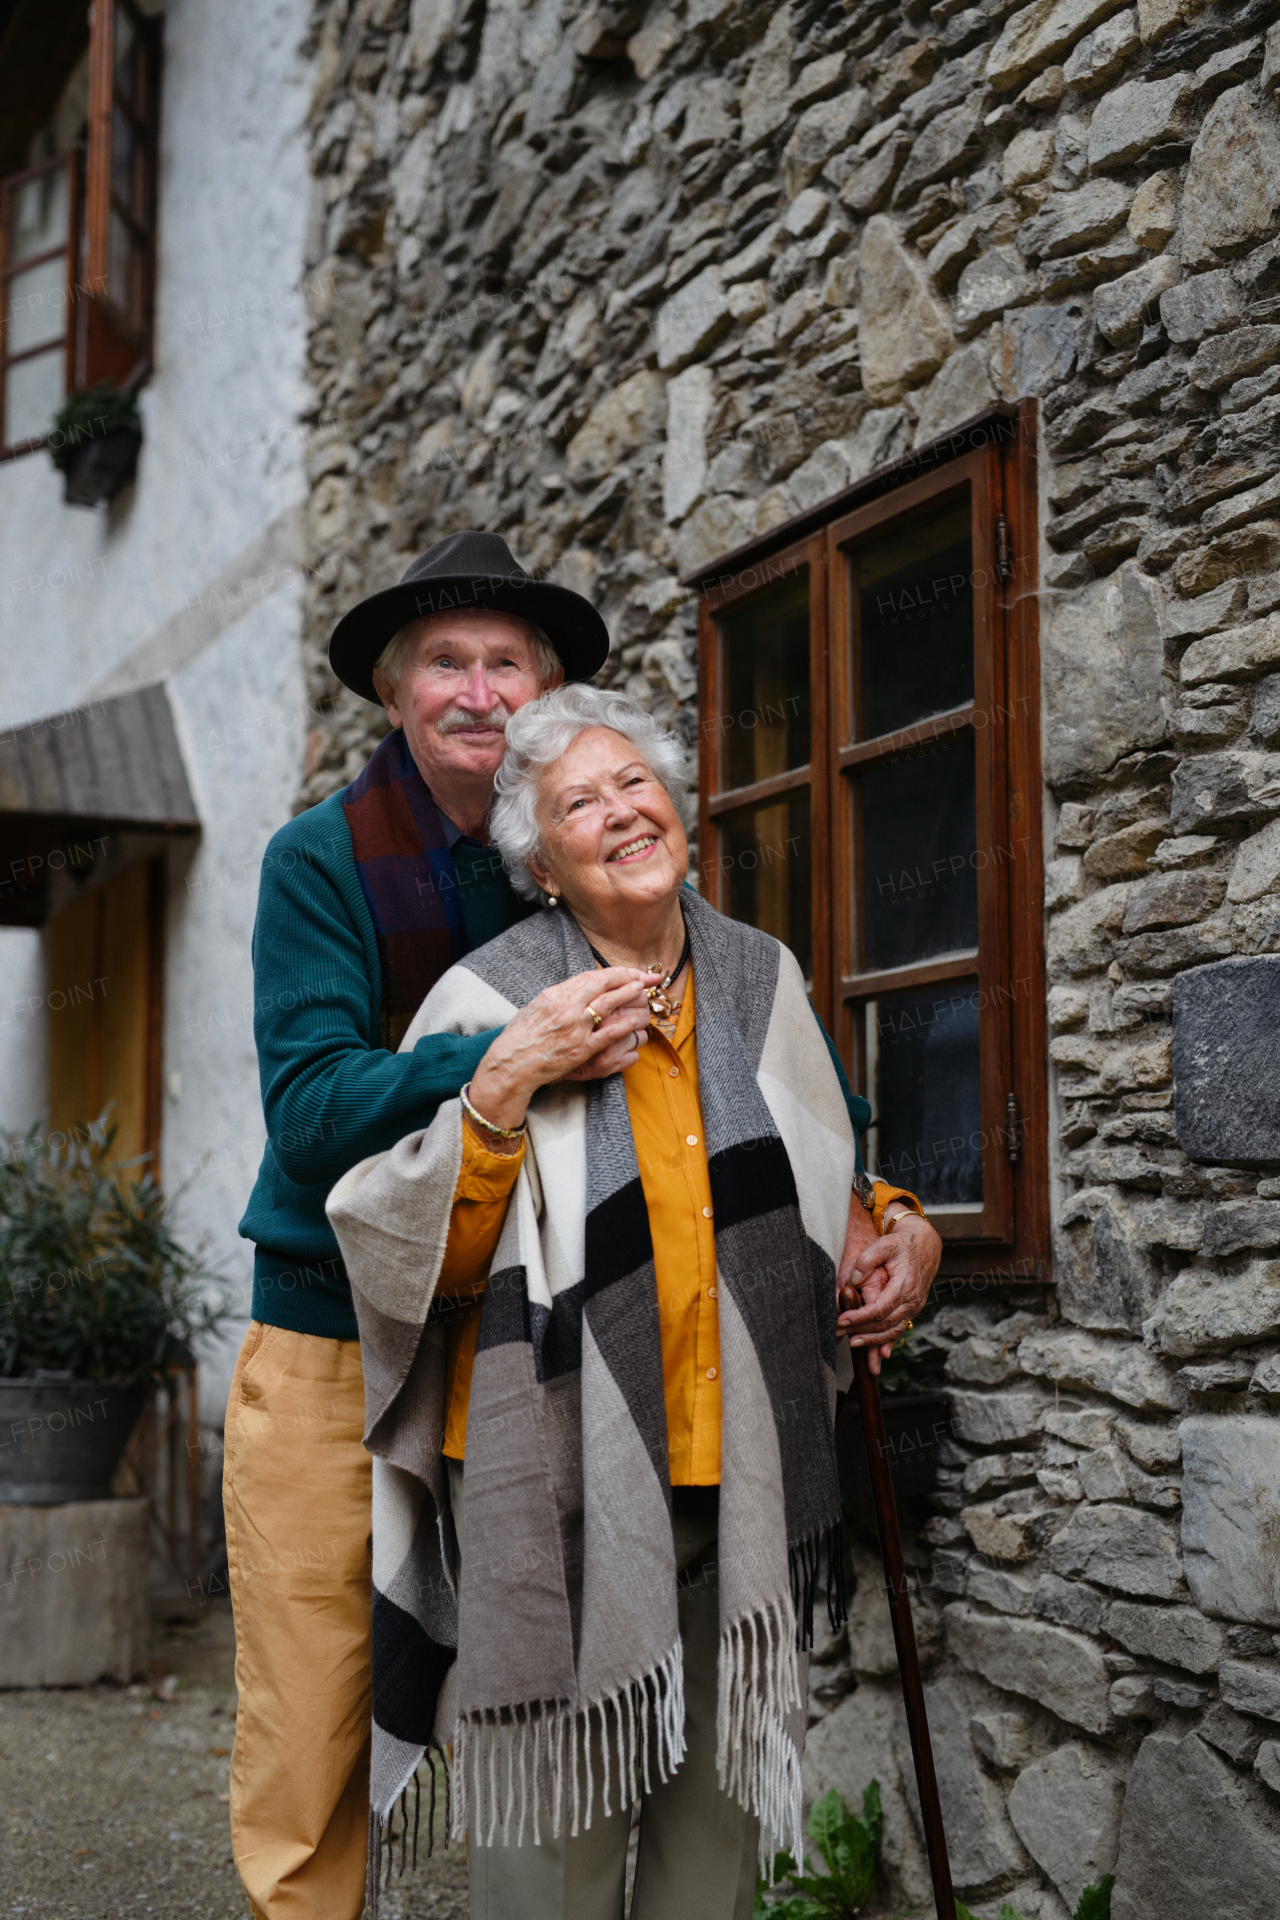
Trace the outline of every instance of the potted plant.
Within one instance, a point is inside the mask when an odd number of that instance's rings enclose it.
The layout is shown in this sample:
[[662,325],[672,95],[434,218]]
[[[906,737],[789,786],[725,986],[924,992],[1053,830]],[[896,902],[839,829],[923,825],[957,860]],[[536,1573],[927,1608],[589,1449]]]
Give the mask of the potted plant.
[[115,1132],[103,1119],[70,1135],[0,1134],[0,1504],[50,1504],[107,1497],[112,1477],[149,1392],[164,1376],[193,1367],[196,1341],[216,1330],[229,1314],[225,1281],[182,1245],[174,1233],[172,1201],[149,1171],[112,1161]]
[[133,479],[143,435],[135,393],[121,391],[105,380],[86,391],[71,396],[61,408],[46,439],[54,465],[65,475],[64,499],[70,504],[93,506],[112,499]]

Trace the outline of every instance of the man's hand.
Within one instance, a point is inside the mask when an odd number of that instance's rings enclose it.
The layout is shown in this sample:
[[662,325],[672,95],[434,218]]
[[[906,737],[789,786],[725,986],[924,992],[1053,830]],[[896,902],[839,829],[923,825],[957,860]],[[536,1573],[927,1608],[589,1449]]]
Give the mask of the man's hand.
[[878,1375],[883,1362],[924,1305],[940,1261],[942,1244],[936,1230],[920,1216],[909,1212],[900,1217],[890,1233],[877,1237],[870,1216],[854,1195],[851,1202],[847,1235],[836,1286],[851,1285],[861,1294],[862,1306],[838,1314],[837,1333],[849,1337],[851,1347],[866,1348],[871,1372]]

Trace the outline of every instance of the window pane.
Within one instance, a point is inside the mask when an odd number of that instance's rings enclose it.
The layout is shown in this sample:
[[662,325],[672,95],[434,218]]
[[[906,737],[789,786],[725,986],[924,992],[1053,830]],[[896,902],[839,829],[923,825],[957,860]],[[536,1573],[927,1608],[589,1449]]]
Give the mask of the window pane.
[[12,222],[10,264],[15,265],[53,248],[65,245],[68,235],[69,186],[67,166],[60,165],[13,189],[10,203]]
[[974,685],[971,494],[967,485],[958,495],[889,526],[853,551],[851,558],[859,615],[854,681],[858,700],[858,738],[870,739],[972,700]]
[[138,327],[142,324],[142,289],[143,255],[142,250],[127,225],[113,209],[111,214],[108,285],[109,295],[123,313]]
[[854,895],[861,907],[864,967],[877,969],[914,964],[937,955],[978,946],[975,756],[975,735],[967,727],[918,750],[867,766],[853,778],[860,789],[862,874]]
[[979,1208],[983,1197],[978,981],[969,977],[928,989],[886,996],[865,1006],[869,1093],[876,1123],[869,1133],[874,1172],[882,1179],[912,1190],[927,1207]]
[[791,948],[809,981],[812,973],[811,870],[809,793],[806,787],[776,802],[733,812],[720,820],[721,870],[727,874],[728,915],[766,931]]
[[7,282],[7,326],[4,344],[6,356],[13,357],[34,347],[64,337],[67,306],[67,265],[65,256],[61,256],[13,274]]
[[725,688],[720,725],[726,743],[725,778],[728,788],[740,787],[807,764],[810,758],[810,659],[808,581],[803,576],[768,590],[747,605],[723,616]]
[[137,55],[140,49],[136,31],[128,12],[123,6],[116,5],[114,21],[114,82],[116,91],[129,101],[137,104],[136,97],[139,63]]
[[42,436],[52,428],[54,417],[65,398],[65,352],[60,344],[48,353],[37,355],[8,367],[5,374],[4,435],[6,444],[13,445]]

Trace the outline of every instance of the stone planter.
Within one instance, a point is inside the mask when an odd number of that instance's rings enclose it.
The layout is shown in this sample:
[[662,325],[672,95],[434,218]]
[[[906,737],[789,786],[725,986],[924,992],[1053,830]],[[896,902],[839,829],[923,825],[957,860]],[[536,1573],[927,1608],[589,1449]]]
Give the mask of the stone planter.
[[107,1499],[113,1475],[146,1400],[146,1385],[129,1386],[85,1381],[68,1374],[44,1373],[28,1378],[0,1378],[0,1505],[50,1505]]
[[66,503],[91,506],[114,499],[134,477],[142,438],[141,428],[131,425],[124,425],[86,440],[71,452],[64,469],[65,481],[64,496]]
[[[898,1499],[930,1493],[935,1485],[939,1442],[952,1429],[947,1399],[943,1393],[885,1394],[882,1400],[893,1487]],[[860,1412],[855,1398],[851,1393],[840,1406],[836,1423],[836,1445],[842,1495],[848,1501],[871,1501],[871,1487]]]

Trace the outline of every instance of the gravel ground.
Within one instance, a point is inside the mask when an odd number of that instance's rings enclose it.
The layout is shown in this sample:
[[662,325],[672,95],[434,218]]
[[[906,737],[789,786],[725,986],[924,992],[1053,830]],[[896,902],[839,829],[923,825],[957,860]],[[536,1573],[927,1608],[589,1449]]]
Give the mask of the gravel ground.
[[[156,1685],[0,1692],[0,1916],[50,1914],[58,1920],[103,1920],[116,1915],[153,1915],[163,1920],[245,1920],[250,1911],[231,1860],[227,1799],[229,1756],[234,1728],[233,1635],[229,1608],[210,1606],[195,1623],[157,1622],[153,1642]],[[466,1920],[466,1862],[461,1848],[441,1851],[383,1896],[384,1920]]]

